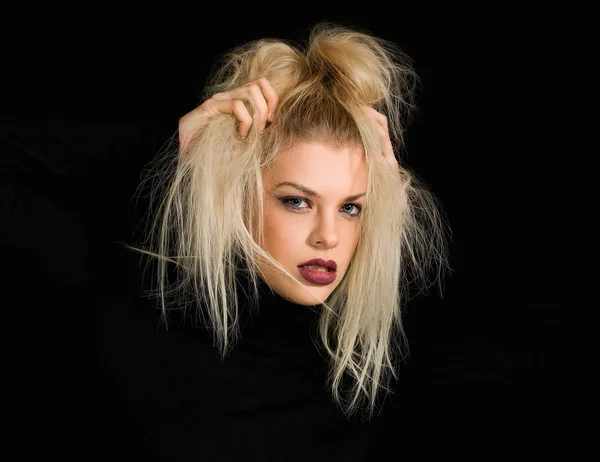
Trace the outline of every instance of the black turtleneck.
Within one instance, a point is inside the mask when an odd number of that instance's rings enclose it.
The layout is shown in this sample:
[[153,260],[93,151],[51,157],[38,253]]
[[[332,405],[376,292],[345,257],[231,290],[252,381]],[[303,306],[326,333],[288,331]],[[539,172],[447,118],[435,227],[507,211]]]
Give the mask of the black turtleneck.
[[121,241],[132,243],[130,231],[138,222],[130,214],[133,207],[131,179],[140,175],[136,164],[152,156],[168,136],[148,129],[148,125],[103,126],[55,121],[5,121],[0,130],[3,157],[0,172],[1,200],[3,250],[7,263],[7,293],[16,295],[5,309],[7,356],[4,366],[9,387],[6,417],[13,424],[10,439],[17,450],[32,457],[57,455],[63,460],[109,460],[121,456],[130,460],[203,461],[366,461],[371,435],[380,420],[364,423],[360,418],[348,420],[335,404],[326,383],[328,362],[318,347],[317,324],[320,308],[295,305],[261,285],[260,303],[255,311],[243,310],[240,340],[222,361],[209,330],[186,323],[177,311],[171,313],[169,330],[165,329],[154,301],[142,296],[139,269]]
[[160,322],[158,309],[140,297],[118,297],[98,303],[90,331],[95,331],[93,348],[96,358],[84,380],[81,390],[92,460],[104,460],[116,453],[153,460],[242,460],[247,461],[366,460],[372,431],[377,421],[365,422],[359,418],[347,419],[335,405],[326,384],[327,361],[320,351],[316,334],[319,307],[297,305],[286,300],[262,285],[259,308],[250,312],[244,304],[240,340],[224,359],[220,359],[209,330],[186,323],[177,313],[171,313],[168,331]]

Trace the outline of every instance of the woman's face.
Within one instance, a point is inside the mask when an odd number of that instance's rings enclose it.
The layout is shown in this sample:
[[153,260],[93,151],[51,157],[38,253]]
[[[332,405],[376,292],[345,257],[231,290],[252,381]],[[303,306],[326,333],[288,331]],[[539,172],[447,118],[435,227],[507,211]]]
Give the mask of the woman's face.
[[[301,142],[280,153],[274,166],[263,172],[264,191],[264,249],[302,283],[308,289],[323,300],[327,299],[344,277],[359,240],[361,213],[367,186],[367,170],[363,150],[357,147],[339,147],[319,142]],[[316,305],[318,301],[286,276],[279,274],[264,263],[259,268],[266,283],[279,295],[292,302],[305,305]],[[308,263],[314,259],[320,259],[324,262]],[[323,268],[326,263],[335,267]]]

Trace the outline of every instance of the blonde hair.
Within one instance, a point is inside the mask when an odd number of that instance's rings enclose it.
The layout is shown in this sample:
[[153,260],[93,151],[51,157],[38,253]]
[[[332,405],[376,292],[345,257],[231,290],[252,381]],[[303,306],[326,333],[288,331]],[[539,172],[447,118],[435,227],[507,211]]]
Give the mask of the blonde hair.
[[[327,301],[314,298],[322,307],[317,326],[321,343],[330,360],[328,383],[335,403],[348,417],[361,409],[371,418],[381,389],[387,390],[391,376],[398,378],[396,367],[409,351],[402,323],[403,306],[413,288],[424,290],[439,281],[446,266],[446,226],[436,199],[400,161],[400,153],[404,148],[404,131],[414,105],[414,91],[419,81],[408,59],[394,44],[361,31],[324,22],[312,27],[307,42],[297,44],[273,38],[252,41],[227,53],[207,84],[203,99],[265,77],[280,97],[274,121],[260,134],[254,124],[245,140],[237,136],[237,119],[231,114],[220,114],[209,121],[182,156],[174,142],[155,161],[147,180],[152,182],[152,201],[158,199],[158,208],[151,216],[146,249],[129,247],[157,259],[155,296],[159,298],[166,324],[170,307],[199,307],[192,313],[213,329],[213,340],[223,360],[239,338],[239,271],[243,269],[254,290],[243,294],[253,303],[258,303],[258,261],[265,261],[304,287],[263,249],[263,189],[261,172],[275,163],[278,152],[299,141],[324,141],[338,145],[357,145],[364,149],[368,170],[368,190],[362,216],[360,238],[347,273]],[[390,134],[400,166],[397,170],[384,167],[375,157],[381,140],[364,109],[367,104],[387,116]],[[249,100],[247,105],[254,119],[256,113]]]

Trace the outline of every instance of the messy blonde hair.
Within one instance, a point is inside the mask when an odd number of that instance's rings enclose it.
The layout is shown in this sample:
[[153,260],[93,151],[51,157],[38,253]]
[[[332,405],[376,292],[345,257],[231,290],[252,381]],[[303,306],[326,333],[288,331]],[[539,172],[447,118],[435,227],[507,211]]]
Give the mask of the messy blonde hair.
[[[414,89],[419,81],[408,59],[394,44],[359,30],[323,22],[311,28],[307,42],[295,43],[277,39],[260,39],[240,46],[225,55],[208,82],[202,100],[261,78],[267,78],[280,99],[274,121],[260,134],[255,123],[244,140],[237,135],[237,119],[229,113],[212,117],[181,155],[175,141],[155,161],[147,180],[151,180],[153,199],[158,199],[149,228],[146,249],[136,248],[157,261],[155,295],[159,298],[166,323],[170,307],[198,307],[192,314],[212,328],[214,341],[223,360],[239,338],[239,272],[242,268],[254,289],[244,295],[248,301],[258,302],[259,261],[266,262],[304,288],[301,282],[263,250],[263,188],[261,172],[275,164],[278,153],[299,141],[316,141],[363,148],[368,170],[368,188],[362,216],[359,242],[345,277],[326,301],[315,296],[315,305],[321,305],[318,327],[321,344],[330,359],[328,382],[335,402],[347,416],[364,409],[370,417],[377,406],[378,390],[387,389],[391,376],[397,378],[397,363],[409,353],[402,322],[403,305],[412,289],[422,290],[440,281],[446,262],[445,224],[435,198],[400,161],[406,124],[414,106]],[[393,170],[375,159],[381,139],[364,110],[366,104],[385,114],[400,167]],[[257,115],[250,100],[246,103],[254,119]]]

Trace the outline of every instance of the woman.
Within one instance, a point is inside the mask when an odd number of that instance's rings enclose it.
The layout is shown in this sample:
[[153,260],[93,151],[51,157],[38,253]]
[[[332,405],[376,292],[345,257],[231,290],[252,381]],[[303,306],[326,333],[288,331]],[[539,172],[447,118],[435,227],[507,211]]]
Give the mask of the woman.
[[[263,39],[240,46],[228,54],[207,87],[204,102],[179,120],[179,146],[174,145],[157,162],[152,188],[161,205],[154,211],[144,252],[158,260],[155,289],[165,316],[171,306],[182,306],[190,315],[204,319],[211,329],[223,360],[240,336],[240,299],[251,300],[248,310],[261,310],[260,284],[264,283],[282,299],[318,312],[319,342],[329,361],[329,386],[335,402],[347,416],[362,412],[371,417],[382,389],[386,389],[392,376],[396,376],[397,362],[406,351],[402,323],[402,303],[409,291],[437,282],[446,263],[445,230],[434,199],[399,162],[405,124],[413,106],[414,72],[405,56],[392,44],[363,32],[323,23],[313,27],[307,44],[297,45],[274,39]],[[245,291],[241,293],[239,283],[240,275],[245,274]]]
[[[15,402],[29,442],[32,421],[42,425],[40,450],[73,454],[73,460],[107,460],[115,455],[148,460],[329,460],[369,460],[378,456],[377,419],[407,351],[402,320],[407,295],[439,281],[446,264],[444,225],[434,199],[401,161],[405,126],[411,111],[416,76],[406,57],[393,44],[354,30],[320,23],[304,45],[266,38],[232,49],[212,77],[201,104],[180,119],[178,133],[156,159],[139,188],[151,188],[146,234],[131,248],[145,257],[152,283],[150,305],[138,293],[122,296],[122,269],[101,241],[88,236],[91,229],[113,243],[113,224],[96,232],[97,225],[116,220],[117,208],[73,196],[74,186],[64,190],[91,219],[75,231],[63,244],[73,256],[62,266],[81,269],[72,283],[57,273],[49,292],[36,285],[34,313],[56,297],[62,306],[38,322],[39,340],[30,347],[32,360],[18,369],[19,389],[26,397]],[[118,173],[124,156],[133,157],[132,148],[152,138],[147,128],[121,130],[93,127],[81,144],[51,142],[46,129],[40,136],[13,136],[18,130],[7,126],[6,146],[27,146],[13,155],[20,162],[25,151],[47,160],[58,150],[59,172],[78,164],[95,149],[112,153],[102,170],[94,159],[91,170],[100,171],[89,190],[118,194],[105,181]],[[95,271],[88,291],[88,269],[96,270],[96,256],[104,257],[111,272]],[[87,131],[79,124],[63,128],[71,137]],[[78,242],[87,239],[95,246],[92,258]],[[65,256],[63,245],[53,254]],[[16,331],[19,343],[28,337]],[[55,347],[64,334],[64,347]],[[72,404],[73,388],[79,397]]]

